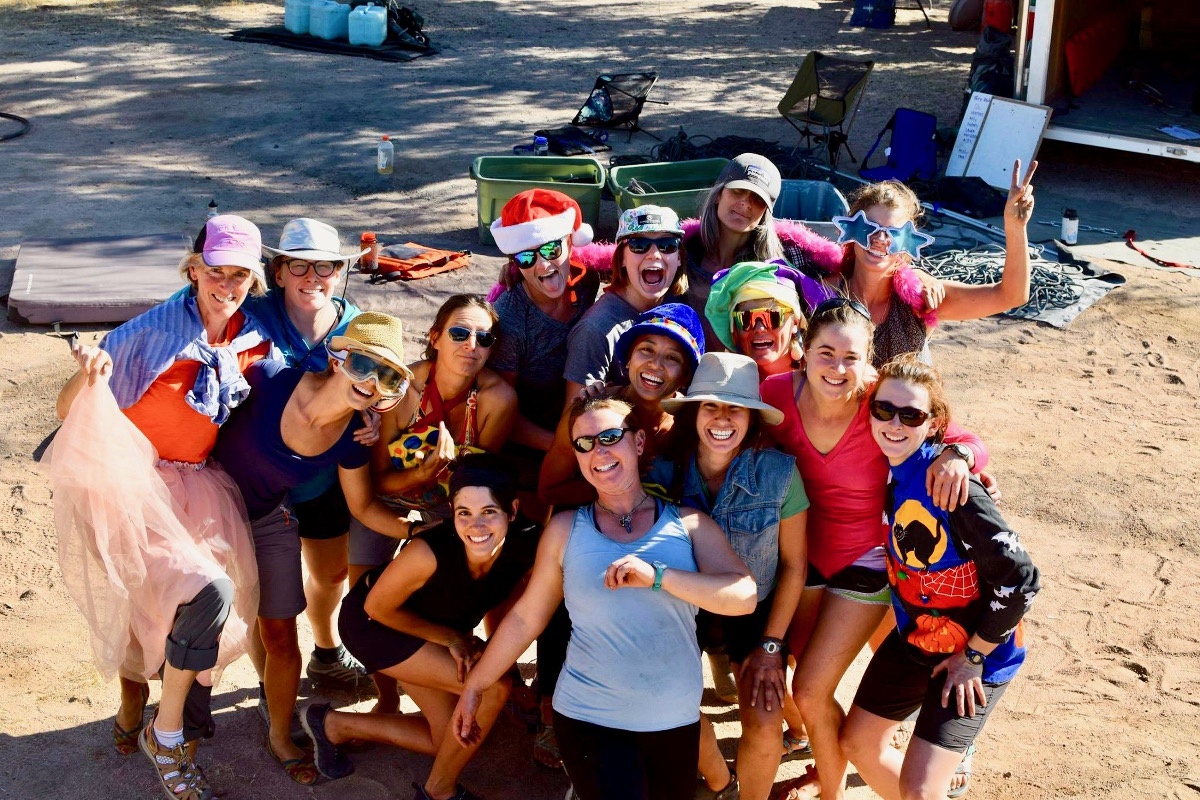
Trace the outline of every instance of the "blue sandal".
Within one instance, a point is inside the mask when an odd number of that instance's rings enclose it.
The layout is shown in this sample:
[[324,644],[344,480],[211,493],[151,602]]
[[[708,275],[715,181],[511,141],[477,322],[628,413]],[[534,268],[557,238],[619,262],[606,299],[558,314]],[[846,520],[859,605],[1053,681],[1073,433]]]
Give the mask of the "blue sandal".
[[966,794],[970,787],[972,764],[971,765],[972,758],[976,751],[974,745],[970,745],[964,753],[962,758],[958,766],[955,771],[955,775],[960,775],[964,777],[962,785],[947,792],[947,798],[957,798]]

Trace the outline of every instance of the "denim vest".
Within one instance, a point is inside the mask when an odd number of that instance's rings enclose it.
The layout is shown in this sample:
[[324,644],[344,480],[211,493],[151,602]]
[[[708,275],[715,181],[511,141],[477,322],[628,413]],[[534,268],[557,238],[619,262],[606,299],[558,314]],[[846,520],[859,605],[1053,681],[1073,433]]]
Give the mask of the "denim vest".
[[779,529],[781,509],[795,471],[795,458],[772,449],[747,448],[738,455],[728,469],[725,481],[710,508],[705,492],[704,483],[694,459],[689,466],[680,504],[707,512],[725,533],[735,553],[745,562],[756,582],[758,601],[765,599],[775,587],[779,560]]

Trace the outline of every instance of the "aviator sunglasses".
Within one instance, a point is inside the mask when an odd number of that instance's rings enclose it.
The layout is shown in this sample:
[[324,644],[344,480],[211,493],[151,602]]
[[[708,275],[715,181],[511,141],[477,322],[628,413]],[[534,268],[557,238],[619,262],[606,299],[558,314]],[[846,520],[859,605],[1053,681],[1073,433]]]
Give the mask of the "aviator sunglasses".
[[407,390],[409,384],[406,376],[395,368],[364,353],[351,350],[340,366],[341,371],[355,382],[374,380],[381,393],[389,395],[403,395]]
[[643,237],[626,238],[627,247],[632,253],[640,255],[647,253],[651,245],[655,245],[660,253],[664,255],[670,255],[676,253],[679,249],[681,241],[679,237],[673,236],[659,238]]
[[306,275],[310,267],[318,277],[329,277],[335,273],[341,265],[341,262],[329,261],[309,261],[293,257],[285,262],[288,272],[295,277],[302,277]]
[[624,435],[632,430],[627,428],[610,428],[593,435],[585,435],[574,438],[572,444],[575,450],[580,453],[587,453],[592,451],[597,443],[609,447],[613,446],[620,442]]
[[732,312],[734,324],[742,331],[752,331],[760,320],[767,330],[773,330],[778,328],[782,325],[787,313],[779,309],[763,308],[747,309]]
[[870,414],[876,419],[882,422],[888,422],[898,416],[902,425],[911,428],[918,428],[930,417],[932,413],[911,407],[898,407],[889,402],[882,400],[873,400],[870,404]]
[[469,328],[461,326],[451,326],[446,329],[446,332],[451,341],[459,344],[464,343],[472,336],[474,336],[477,346],[483,348],[490,348],[495,342],[495,334],[489,330],[487,331],[483,330],[473,331]]
[[511,260],[521,269],[527,269],[533,267],[536,263],[539,255],[547,261],[557,260],[561,255],[563,250],[563,240],[556,240],[544,244],[536,248],[515,253],[510,256]]

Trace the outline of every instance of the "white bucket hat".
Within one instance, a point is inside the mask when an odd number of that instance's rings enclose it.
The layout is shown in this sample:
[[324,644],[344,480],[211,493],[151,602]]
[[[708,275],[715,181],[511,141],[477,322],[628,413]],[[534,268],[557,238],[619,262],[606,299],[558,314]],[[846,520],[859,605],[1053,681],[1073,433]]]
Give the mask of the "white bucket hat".
[[740,354],[725,352],[708,352],[701,357],[685,397],[662,400],[662,407],[667,413],[675,414],[684,403],[715,402],[739,406],[758,411],[763,423],[776,426],[784,419],[783,412],[762,401],[759,391],[758,367],[751,357]]
[[298,218],[288,222],[282,230],[278,249],[263,245],[262,249],[270,259],[280,255],[312,261],[343,261],[348,265],[369,251],[365,249],[360,252],[347,254],[342,253],[338,231],[330,225],[311,218]]

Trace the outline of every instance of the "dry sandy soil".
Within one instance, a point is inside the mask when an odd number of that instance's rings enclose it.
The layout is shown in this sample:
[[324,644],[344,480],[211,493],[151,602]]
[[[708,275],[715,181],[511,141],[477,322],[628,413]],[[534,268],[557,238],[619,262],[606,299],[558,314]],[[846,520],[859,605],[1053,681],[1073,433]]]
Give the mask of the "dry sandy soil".
[[[397,231],[429,244],[475,245],[474,186],[466,171],[474,155],[503,153],[538,127],[566,122],[600,72],[657,67],[668,106],[652,106],[642,120],[653,131],[791,139],[774,108],[803,53],[815,47],[879,61],[852,143],[861,154],[894,107],[905,104],[955,120],[974,37],[946,29],[944,0],[928,33],[915,11],[901,11],[897,28],[875,33],[846,26],[851,3],[808,0],[768,2],[496,2],[429,0],[418,5],[442,54],[402,65],[225,42],[226,31],[280,22],[283,3],[0,1],[0,109],[33,119],[33,132],[0,146],[0,275],[10,273],[17,245],[28,237],[194,231],[210,199],[261,224],[268,241],[291,216],[329,219],[350,237],[365,229]],[[961,420],[987,438],[1004,492],[1004,510],[1043,570],[1044,590],[1031,613],[1030,659],[981,739],[972,798],[1200,797],[1200,633],[1200,558],[1193,431],[1200,420],[1200,283],[1180,272],[1118,267],[1129,280],[1064,330],[1004,320],[947,325],[934,343]],[[91,667],[83,625],[58,581],[49,492],[34,457],[56,426],[51,402],[72,368],[65,345],[44,329],[3,322],[0,336],[0,797],[150,797],[156,790],[143,760],[115,756],[106,740],[117,694]],[[1089,223],[1161,238],[1193,237],[1200,214],[1200,171],[1196,167],[1046,145],[1038,178],[1039,218],[1053,218],[1070,201]],[[269,761],[253,706],[253,673],[245,661],[230,669],[215,699],[221,735],[201,758],[222,797],[390,798],[426,773],[428,759],[378,749],[356,757],[360,771],[347,781],[300,790]],[[490,799],[561,797],[566,779],[530,767],[528,734],[504,722],[463,779]],[[476,268],[394,290],[413,331],[421,331],[446,292],[487,287],[498,261],[481,257]],[[397,173],[387,180],[373,173],[374,141],[385,131],[397,140]],[[737,734],[733,709],[716,708],[727,749]],[[619,152],[645,152],[650,139],[616,137]],[[874,796],[851,775],[851,798]],[[611,234],[616,215],[606,203],[604,225]],[[363,304],[392,305],[374,293]]]

